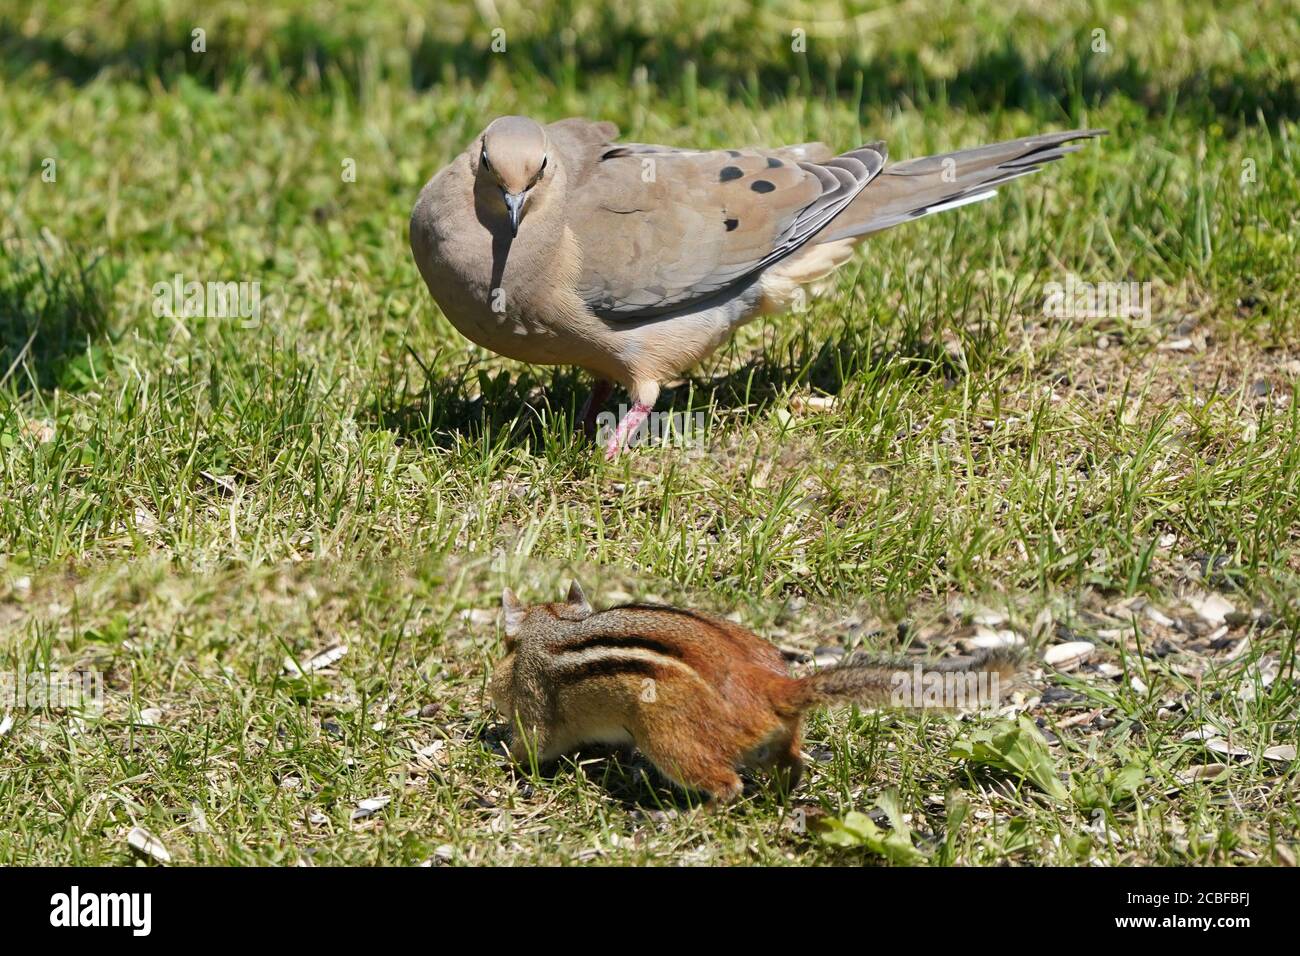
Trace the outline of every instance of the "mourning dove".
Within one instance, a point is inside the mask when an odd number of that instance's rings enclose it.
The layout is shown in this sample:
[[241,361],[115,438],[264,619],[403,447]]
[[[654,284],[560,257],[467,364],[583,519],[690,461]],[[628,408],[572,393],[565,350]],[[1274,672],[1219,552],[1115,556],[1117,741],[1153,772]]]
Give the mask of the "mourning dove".
[[615,382],[627,388],[632,405],[607,442],[606,453],[612,457],[651,412],[664,383],[703,361],[746,320],[790,307],[800,287],[823,278],[850,258],[856,242],[889,226],[990,197],[998,186],[1082,147],[1069,143],[1103,134],[1100,129],[1059,132],[886,165],[886,148],[879,141],[836,156],[825,144],[701,151],[640,144],[617,144],[614,124],[573,118],[543,126],[523,116],[496,118],[470,146],[424,186],[411,215],[410,240],[416,262],[432,296],[451,323],[477,345],[530,364],[575,364],[597,376],[584,416],[589,426]]

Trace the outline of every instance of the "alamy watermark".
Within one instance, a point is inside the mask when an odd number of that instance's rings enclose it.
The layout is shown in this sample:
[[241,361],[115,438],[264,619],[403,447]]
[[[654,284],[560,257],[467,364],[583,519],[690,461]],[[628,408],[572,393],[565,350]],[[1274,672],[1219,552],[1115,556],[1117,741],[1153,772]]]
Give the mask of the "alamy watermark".
[[962,671],[942,670],[925,670],[918,661],[911,671],[897,671],[891,677],[891,706],[903,708],[979,709],[1000,700],[1000,675],[997,671],[981,670]]
[[[707,417],[704,411],[692,413],[651,411],[643,421],[627,436],[625,444],[628,448],[648,444],[658,444],[677,448],[698,449],[704,446]],[[619,424],[629,412],[628,406],[620,404],[617,413],[610,411],[601,412],[596,418],[597,440],[602,443],[608,442],[615,434]]]
[[170,281],[159,281],[152,286],[153,303],[152,308],[154,317],[203,318],[238,318],[244,328],[255,328],[261,324],[261,290],[259,281],[186,281],[182,273],[176,273]]
[[1151,282],[1116,282],[1104,281],[1095,283],[1084,281],[1071,272],[1063,283],[1053,281],[1045,284],[1043,310],[1045,317],[1065,319],[1086,318],[1142,318],[1149,323],[1151,319]]
[[123,892],[119,893],[82,891],[78,885],[72,885],[68,892],[53,894],[50,899],[51,912],[49,919],[50,925],[57,928],[98,927],[128,927],[136,937],[151,935],[152,894],[147,892]]
[[27,671],[24,666],[15,671],[0,671],[0,710],[42,709],[59,710],[101,710],[104,698],[102,673],[94,671]]

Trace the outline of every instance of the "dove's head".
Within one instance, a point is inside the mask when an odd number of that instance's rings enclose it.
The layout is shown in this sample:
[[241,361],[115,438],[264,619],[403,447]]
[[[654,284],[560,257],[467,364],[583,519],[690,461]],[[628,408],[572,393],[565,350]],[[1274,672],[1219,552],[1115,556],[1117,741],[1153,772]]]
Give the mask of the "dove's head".
[[525,205],[530,196],[543,188],[549,177],[552,163],[548,156],[549,143],[544,129],[533,120],[519,116],[505,116],[494,120],[483,133],[477,171],[480,181],[485,180],[499,188],[509,219],[512,236],[517,234]]

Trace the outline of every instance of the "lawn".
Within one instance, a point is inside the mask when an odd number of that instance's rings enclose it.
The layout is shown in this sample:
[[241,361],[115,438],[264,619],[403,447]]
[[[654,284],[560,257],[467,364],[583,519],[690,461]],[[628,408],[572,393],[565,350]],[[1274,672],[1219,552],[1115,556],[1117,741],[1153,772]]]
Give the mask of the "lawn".
[[[1300,23],[1293,0],[1067,0],[743,3],[738,0],[491,0],[434,8],[422,2],[3,2],[0,18],[0,673],[100,675],[99,707],[0,707],[0,863],[127,864],[147,858],[127,842],[133,827],[153,833],[176,864],[1294,864],[1300,845],[1295,652],[1300,610]],[[609,463],[574,431],[585,373],[515,364],[469,344],[436,310],[410,257],[406,224],[419,187],[497,114],[613,119],[627,141],[710,147],[823,140],[843,149],[880,138],[896,160],[1054,129],[1103,126],[1110,134],[986,202],[876,235],[801,314],[760,318],[660,400],[705,424],[690,446],[641,446]],[[503,584],[530,600],[552,600],[576,576],[598,607],[636,598],[728,614],[782,646],[798,670],[858,647],[922,659],[1015,639],[1033,655],[1023,680],[996,714],[822,711],[807,726],[808,776],[788,799],[757,776],[741,802],[719,811],[663,784],[640,757],[593,751],[553,768],[511,768],[484,687],[503,646],[496,607]],[[157,285],[180,281],[258,283],[259,317],[159,315]],[[1136,283],[1147,309],[1060,314],[1045,306],[1051,283]]]

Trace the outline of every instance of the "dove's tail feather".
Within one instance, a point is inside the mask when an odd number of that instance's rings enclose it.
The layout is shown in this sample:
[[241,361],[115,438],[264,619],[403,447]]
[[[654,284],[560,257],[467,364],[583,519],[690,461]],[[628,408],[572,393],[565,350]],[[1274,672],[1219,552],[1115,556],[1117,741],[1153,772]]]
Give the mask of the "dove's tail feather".
[[861,238],[901,223],[992,197],[1000,184],[1036,171],[1043,165],[1082,148],[1070,143],[1103,135],[1106,130],[1088,129],[1041,135],[887,165],[835,220],[812,241],[818,244]]

